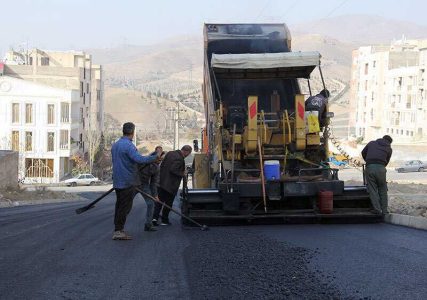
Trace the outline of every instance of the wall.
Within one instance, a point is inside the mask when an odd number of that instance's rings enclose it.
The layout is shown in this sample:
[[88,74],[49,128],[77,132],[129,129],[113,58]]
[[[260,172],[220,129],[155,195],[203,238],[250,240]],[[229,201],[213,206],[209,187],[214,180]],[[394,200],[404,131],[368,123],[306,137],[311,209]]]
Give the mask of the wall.
[[12,151],[0,150],[0,188],[11,187],[16,187],[18,184],[18,159],[19,157],[18,152]]

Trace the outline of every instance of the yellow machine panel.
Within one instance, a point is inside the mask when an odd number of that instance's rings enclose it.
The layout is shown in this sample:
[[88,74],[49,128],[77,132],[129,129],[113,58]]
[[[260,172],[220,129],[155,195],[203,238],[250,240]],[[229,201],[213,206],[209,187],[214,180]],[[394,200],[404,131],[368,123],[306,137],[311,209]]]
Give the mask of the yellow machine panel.
[[257,122],[258,108],[258,96],[249,96],[248,99],[248,119],[247,134],[245,148],[247,154],[255,154],[256,152],[257,146],[258,126]]
[[305,108],[304,95],[298,93],[295,97],[295,103],[296,113],[295,120],[296,146],[297,150],[304,150],[306,147],[306,138],[305,117],[304,119],[305,113]]

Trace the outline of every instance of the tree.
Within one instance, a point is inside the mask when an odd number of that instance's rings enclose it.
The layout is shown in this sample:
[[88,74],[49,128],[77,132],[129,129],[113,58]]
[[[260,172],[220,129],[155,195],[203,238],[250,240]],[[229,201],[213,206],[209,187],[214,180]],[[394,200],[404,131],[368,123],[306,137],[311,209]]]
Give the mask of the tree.
[[99,148],[101,140],[101,135],[98,131],[93,129],[89,129],[87,132],[88,150],[89,166],[89,170],[91,174],[92,172],[96,154],[100,150]]
[[89,167],[87,163],[81,154],[77,154],[73,156],[72,156],[71,160],[74,162],[74,166],[72,170],[72,175],[75,176],[79,174],[86,173],[90,172],[89,171]]

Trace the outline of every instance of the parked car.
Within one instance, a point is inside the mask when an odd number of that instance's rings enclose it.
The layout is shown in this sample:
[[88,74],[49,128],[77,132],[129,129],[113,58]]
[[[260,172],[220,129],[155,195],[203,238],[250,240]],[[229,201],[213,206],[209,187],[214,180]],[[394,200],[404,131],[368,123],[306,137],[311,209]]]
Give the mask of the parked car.
[[72,186],[73,187],[79,185],[92,185],[99,184],[100,182],[100,180],[96,177],[95,177],[91,174],[80,174],[72,178],[68,179],[62,182],[64,183],[68,186]]
[[339,167],[345,167],[349,164],[345,161],[341,161],[336,159],[335,156],[333,156],[328,158],[328,162],[329,162]]
[[427,170],[427,164],[426,164],[419,160],[413,160],[403,163],[405,164],[394,169],[399,173],[406,172],[425,172],[423,171]]

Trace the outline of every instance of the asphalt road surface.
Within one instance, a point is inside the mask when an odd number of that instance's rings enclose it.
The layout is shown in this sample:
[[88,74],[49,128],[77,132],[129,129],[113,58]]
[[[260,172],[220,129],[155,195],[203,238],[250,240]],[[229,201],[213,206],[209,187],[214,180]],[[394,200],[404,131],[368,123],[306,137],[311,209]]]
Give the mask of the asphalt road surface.
[[211,227],[210,231],[201,231],[195,228],[183,229],[179,224],[178,218],[173,218],[173,226],[159,228],[159,232],[147,233],[143,231],[145,204],[141,198],[137,197],[125,228],[135,237],[132,241],[111,241],[114,200],[114,194],[100,202],[94,209],[78,216],[73,211],[87,202],[38,205],[0,209],[0,299],[7,299],[362,299],[427,299],[427,232],[385,224],[333,225],[278,225]]

